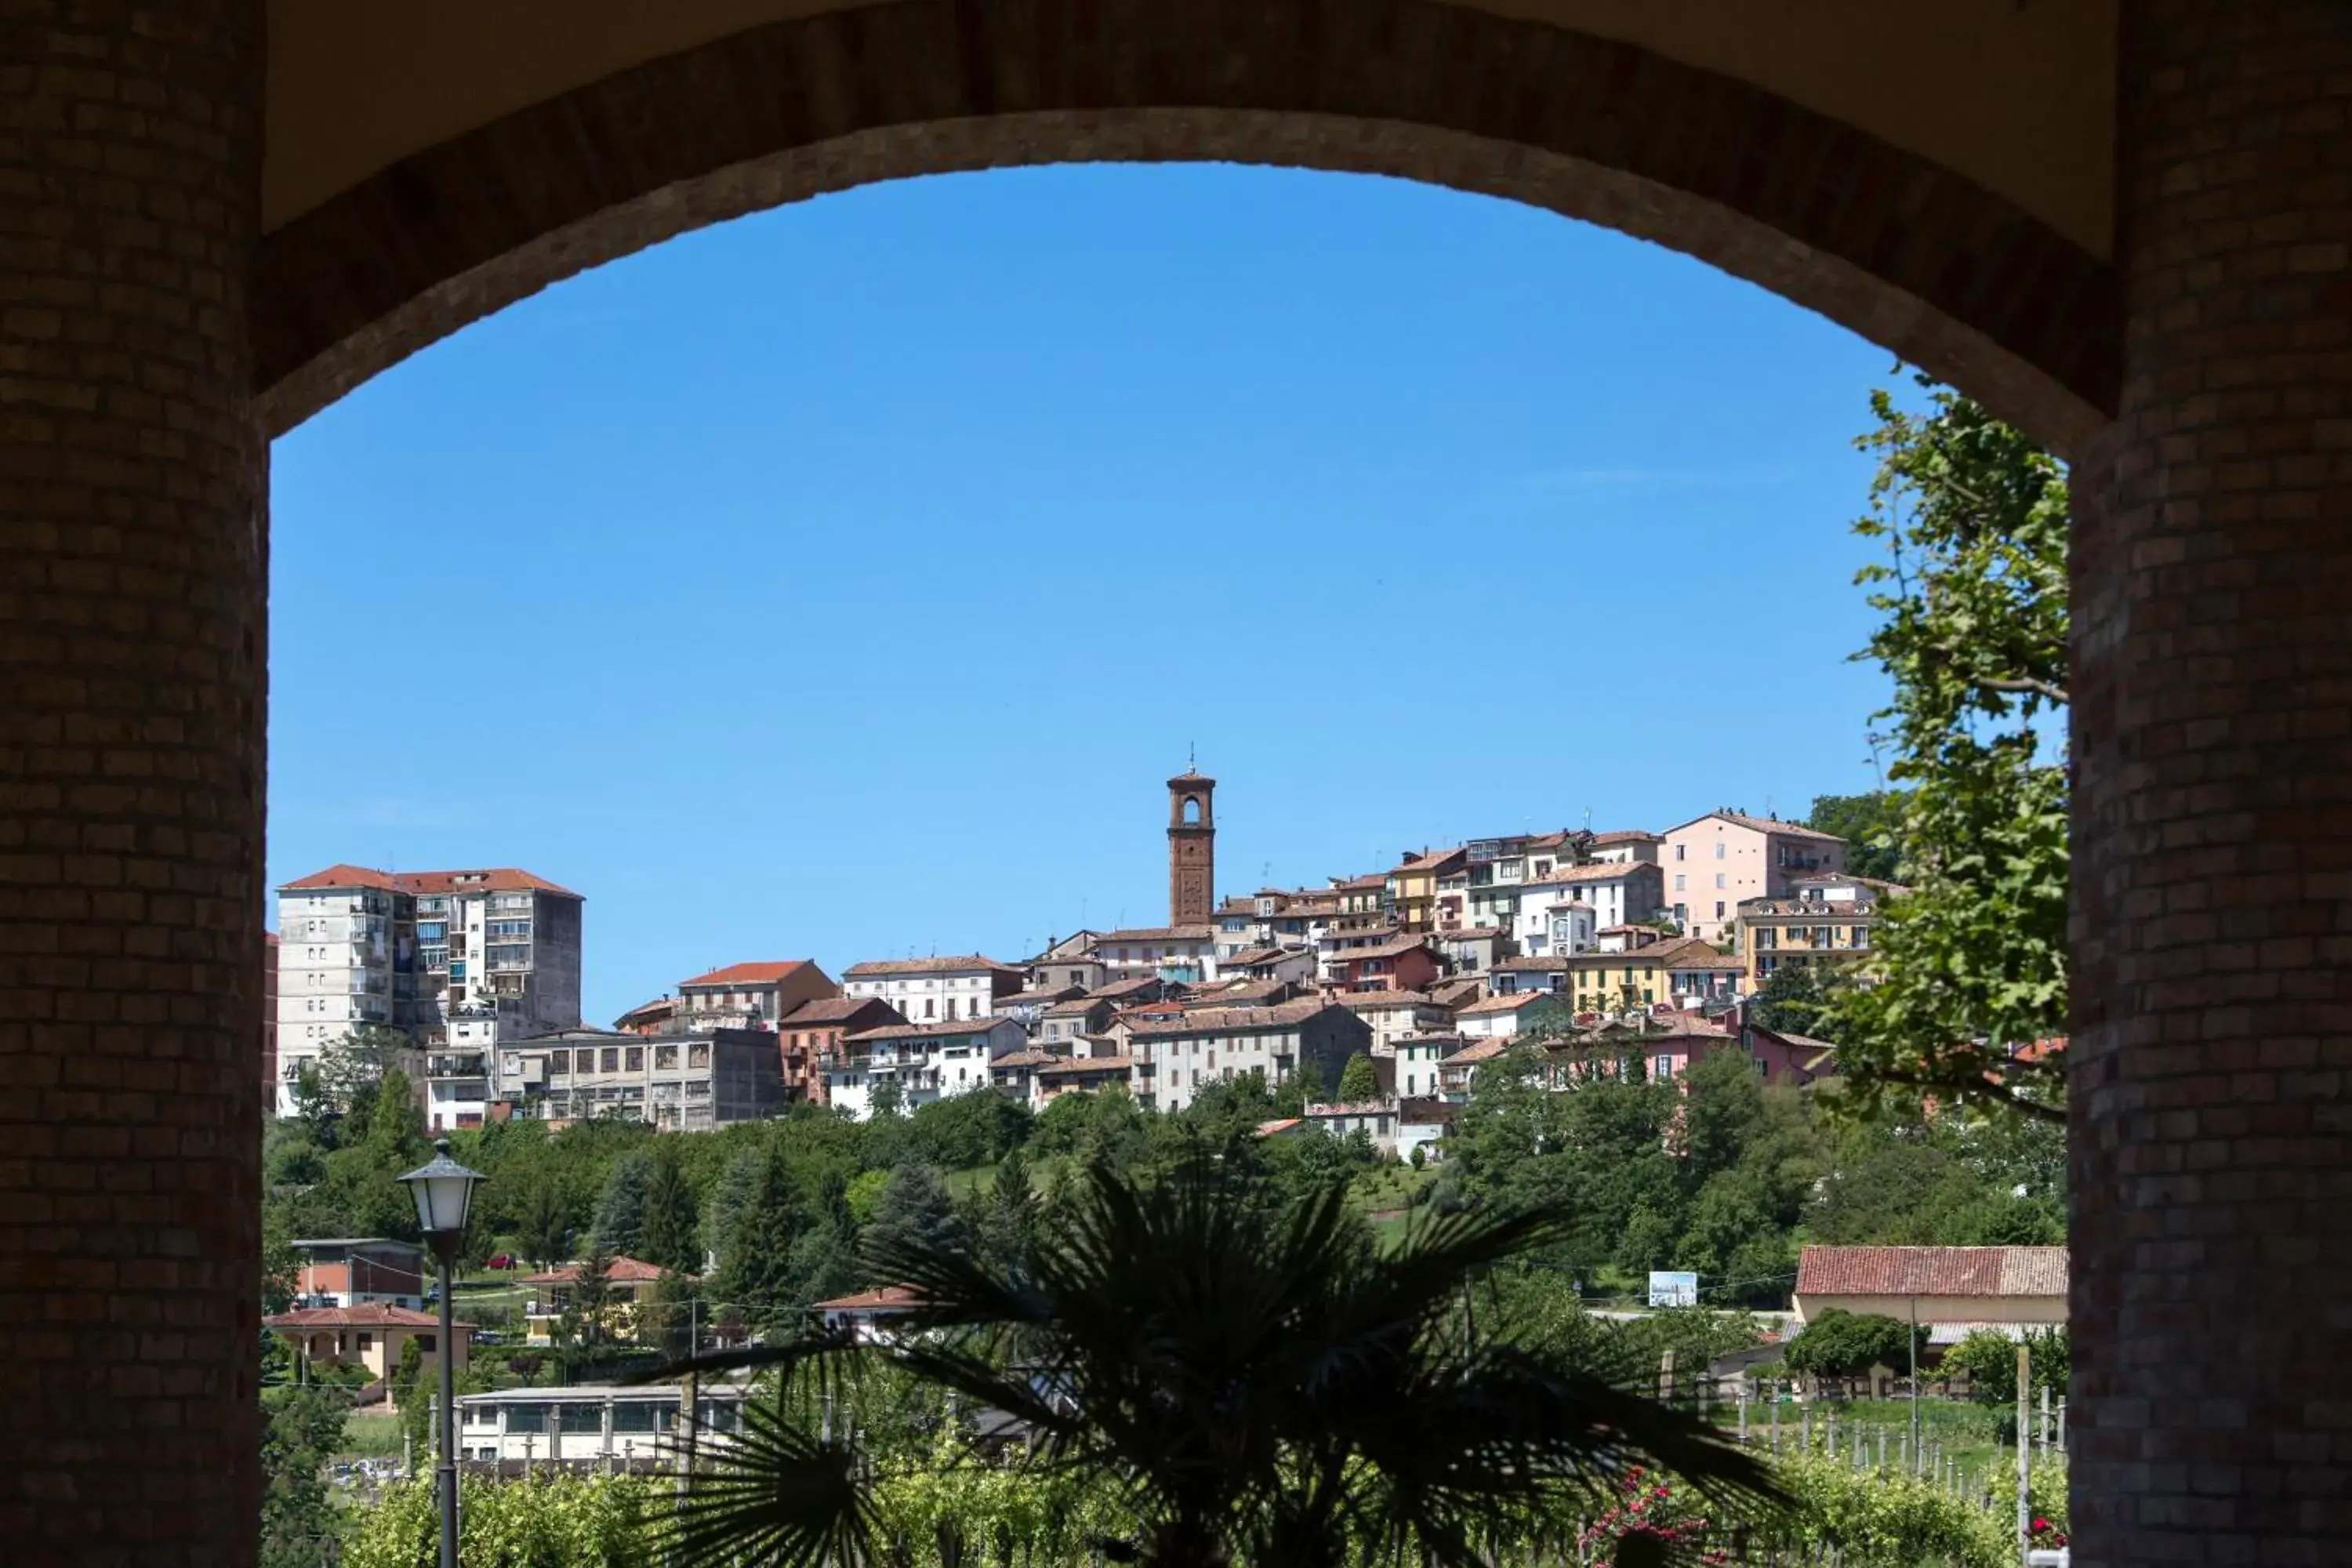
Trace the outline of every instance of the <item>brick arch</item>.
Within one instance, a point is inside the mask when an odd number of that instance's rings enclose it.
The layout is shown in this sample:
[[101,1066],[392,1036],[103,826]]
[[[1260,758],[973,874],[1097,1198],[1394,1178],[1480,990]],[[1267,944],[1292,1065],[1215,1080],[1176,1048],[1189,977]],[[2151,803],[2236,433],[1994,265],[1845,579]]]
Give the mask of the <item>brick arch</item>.
[[265,237],[257,288],[257,382],[267,428],[279,433],[415,350],[550,283],[693,228],[833,190],[925,174],[1061,162],[1216,160],[1388,174],[1518,200],[1678,248],[1807,306],[1954,383],[2064,451],[2110,417],[2120,384],[2119,301],[2111,268],[2045,224],[1950,172],[1758,88],[1619,42],[1425,0],[898,0],[752,29],[596,81],[404,159]]

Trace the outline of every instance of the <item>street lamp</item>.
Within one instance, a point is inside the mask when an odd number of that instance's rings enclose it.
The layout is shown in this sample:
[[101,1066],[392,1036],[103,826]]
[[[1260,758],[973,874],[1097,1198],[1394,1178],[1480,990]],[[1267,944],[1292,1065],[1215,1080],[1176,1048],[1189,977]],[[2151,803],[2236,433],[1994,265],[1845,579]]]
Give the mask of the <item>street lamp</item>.
[[452,1294],[453,1266],[467,1220],[472,1189],[484,1176],[454,1162],[446,1138],[436,1141],[434,1160],[397,1179],[408,1186],[416,1208],[420,1227],[439,1265],[439,1394],[440,1405],[439,1463],[436,1472],[440,1568],[457,1568],[457,1482],[453,1373],[454,1329]]

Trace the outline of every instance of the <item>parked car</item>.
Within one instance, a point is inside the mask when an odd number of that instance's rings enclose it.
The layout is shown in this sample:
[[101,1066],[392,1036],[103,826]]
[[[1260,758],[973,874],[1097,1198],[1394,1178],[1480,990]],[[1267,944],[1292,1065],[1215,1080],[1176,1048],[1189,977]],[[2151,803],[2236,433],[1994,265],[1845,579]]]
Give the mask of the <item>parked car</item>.
[[516,1258],[510,1254],[502,1252],[489,1257],[487,1267],[492,1269],[507,1270],[515,1268],[518,1265]]

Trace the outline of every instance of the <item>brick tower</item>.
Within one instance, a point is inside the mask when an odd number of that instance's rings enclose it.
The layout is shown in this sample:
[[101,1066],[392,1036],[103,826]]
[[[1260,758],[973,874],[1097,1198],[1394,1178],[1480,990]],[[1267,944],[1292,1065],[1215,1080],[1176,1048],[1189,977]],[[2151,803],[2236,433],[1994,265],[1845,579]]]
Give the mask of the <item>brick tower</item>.
[[1188,768],[1188,772],[1168,781],[1171,814],[1169,830],[1170,925],[1175,927],[1205,925],[1210,923],[1213,893],[1213,855],[1214,837],[1213,798],[1215,781]]

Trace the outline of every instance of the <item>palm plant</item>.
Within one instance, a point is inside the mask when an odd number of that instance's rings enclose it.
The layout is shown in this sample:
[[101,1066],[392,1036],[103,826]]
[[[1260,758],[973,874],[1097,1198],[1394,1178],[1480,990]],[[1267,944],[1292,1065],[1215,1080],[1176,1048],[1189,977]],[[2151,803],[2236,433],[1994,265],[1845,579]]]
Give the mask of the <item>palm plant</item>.
[[[1724,1507],[1776,1500],[1769,1472],[1706,1425],[1631,1392],[1633,1371],[1481,1333],[1470,1310],[1470,1282],[1485,1269],[1560,1238],[1559,1224],[1540,1215],[1424,1214],[1399,1244],[1382,1247],[1332,1188],[1291,1203],[1227,1163],[1196,1158],[1150,1184],[1103,1167],[1089,1171],[1020,1264],[997,1262],[962,1238],[885,1245],[869,1261],[922,1303],[888,1342],[860,1345],[835,1334],[699,1360],[696,1370],[782,1364],[789,1378],[877,1355],[1030,1427],[1030,1463],[1112,1478],[1130,1500],[1138,1531],[1108,1554],[1159,1568],[1221,1568],[1235,1561],[1337,1568],[1352,1555],[1419,1553],[1446,1568],[1472,1568],[1498,1521],[1570,1536],[1578,1514],[1604,1510],[1633,1465],[1669,1468]],[[685,1558],[739,1553],[794,1565],[858,1561],[871,1546],[856,1462],[845,1438],[812,1436],[774,1413],[693,1480],[673,1537]]]

